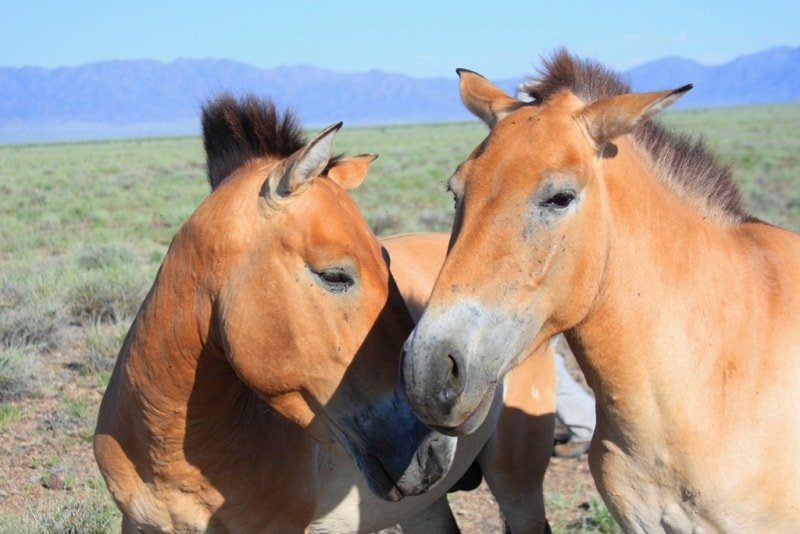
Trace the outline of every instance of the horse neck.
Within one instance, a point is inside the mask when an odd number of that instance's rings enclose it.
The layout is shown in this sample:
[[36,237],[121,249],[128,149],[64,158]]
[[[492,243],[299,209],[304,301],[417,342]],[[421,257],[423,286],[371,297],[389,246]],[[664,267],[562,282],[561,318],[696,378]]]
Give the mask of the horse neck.
[[708,411],[710,417],[723,394],[731,365],[739,365],[738,380],[745,381],[742,362],[731,362],[731,357],[749,349],[756,355],[760,348],[758,330],[753,323],[761,307],[766,284],[759,276],[765,256],[763,247],[772,237],[762,239],[757,236],[776,231],[756,222],[728,228],[706,219],[685,204],[653,175],[644,158],[624,142],[617,157],[604,163],[604,177],[608,194],[609,238],[606,269],[596,301],[586,318],[567,335],[589,382],[600,399],[601,417],[616,424],[620,433],[641,432],[657,435],[652,426],[660,424],[655,414],[662,414],[664,427],[674,424],[681,411]]
[[[152,489],[158,496],[179,492],[192,502],[216,510],[215,514],[241,522],[241,517],[255,517],[258,521],[278,510],[299,509],[304,515],[314,510],[320,445],[299,427],[268,408],[262,400],[239,380],[221,351],[214,324],[214,302],[222,272],[215,275],[213,266],[200,264],[192,243],[176,239],[128,336],[101,407],[97,433],[112,437],[114,448],[103,445],[100,462],[126,493],[131,491],[130,480],[154,481]],[[135,465],[136,475],[132,476],[126,465]]]
[[[193,240],[180,235],[173,243],[125,345],[121,361],[124,386],[120,388],[122,409],[130,411],[131,420],[140,420],[145,426],[138,435],[155,437],[157,444],[149,447],[162,447],[160,454],[171,454],[183,449],[186,436],[202,441],[204,433],[217,434],[233,423],[228,415],[234,403],[248,408],[245,414],[258,412],[255,396],[241,384],[225,359],[217,341],[213,321],[213,309],[218,275],[212,267],[203,263],[205,255]],[[191,434],[187,429],[190,425],[194,428]]]

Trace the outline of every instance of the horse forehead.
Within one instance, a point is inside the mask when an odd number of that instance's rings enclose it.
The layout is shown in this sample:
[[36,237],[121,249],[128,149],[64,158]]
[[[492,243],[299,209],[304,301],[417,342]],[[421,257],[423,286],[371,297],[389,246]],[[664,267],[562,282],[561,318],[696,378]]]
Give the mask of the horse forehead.
[[320,231],[329,231],[335,234],[358,234],[359,229],[364,230],[366,225],[359,209],[352,197],[340,186],[328,178],[321,177],[316,179],[312,185],[310,193],[304,207],[307,216],[315,220],[322,227],[316,227]]
[[322,177],[315,180],[307,200],[303,207],[303,217],[310,221],[306,226],[308,230],[307,237],[312,245],[340,246],[346,248],[351,254],[375,256],[380,254],[380,249],[374,236],[355,202],[346,191],[330,179]]
[[485,155],[491,155],[522,160],[533,159],[555,154],[567,147],[581,142],[581,131],[575,118],[582,105],[580,100],[570,94],[561,95],[552,102],[548,101],[544,104],[524,106],[503,119],[494,127],[481,150],[476,150],[474,157],[479,158]]
[[536,183],[551,173],[581,168],[586,155],[580,130],[570,117],[561,117],[560,120],[548,121],[543,117],[532,114],[514,118],[510,116],[499,123],[480,152],[473,155],[459,170],[459,174],[463,174],[467,180],[482,182],[484,187],[490,187],[498,194],[508,193],[519,188],[528,189],[535,187]]
[[353,220],[362,221],[363,217],[359,208],[349,192],[328,177],[317,178],[319,188],[326,190],[325,199],[330,205],[333,205],[345,215],[343,221],[348,225],[353,225]]

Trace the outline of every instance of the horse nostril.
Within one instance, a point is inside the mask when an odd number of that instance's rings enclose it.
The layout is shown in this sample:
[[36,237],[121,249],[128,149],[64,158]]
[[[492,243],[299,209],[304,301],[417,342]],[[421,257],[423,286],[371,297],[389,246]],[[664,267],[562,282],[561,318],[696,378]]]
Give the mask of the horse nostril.
[[459,396],[464,390],[465,382],[463,378],[463,367],[460,356],[447,353],[447,368],[444,374],[440,396],[443,403],[452,406],[456,401]]
[[459,367],[458,363],[454,357],[449,353],[447,356],[450,362],[450,376],[452,380],[457,380],[459,376]]

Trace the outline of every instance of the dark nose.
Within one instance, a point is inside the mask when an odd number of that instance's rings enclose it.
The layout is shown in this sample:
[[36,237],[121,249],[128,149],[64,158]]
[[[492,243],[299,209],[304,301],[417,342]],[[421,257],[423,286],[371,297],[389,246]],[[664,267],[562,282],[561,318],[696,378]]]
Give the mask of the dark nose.
[[464,359],[460,352],[453,347],[439,347],[439,350],[428,352],[425,358],[415,354],[407,353],[410,344],[406,343],[401,354],[401,387],[405,392],[409,403],[423,422],[430,423],[447,420],[464,391],[466,384],[466,367]]

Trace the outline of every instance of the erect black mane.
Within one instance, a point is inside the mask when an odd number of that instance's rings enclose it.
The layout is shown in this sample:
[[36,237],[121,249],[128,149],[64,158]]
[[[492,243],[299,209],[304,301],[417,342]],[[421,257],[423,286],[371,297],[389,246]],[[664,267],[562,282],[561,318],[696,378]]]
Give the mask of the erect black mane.
[[207,168],[210,185],[213,190],[229,175],[251,159],[262,157],[286,158],[304,146],[307,142],[293,113],[287,110],[281,116],[271,100],[260,98],[251,94],[238,99],[228,93],[222,93],[203,106],[202,113],[203,140],[207,158]]
[[[660,180],[685,202],[704,214],[711,216],[723,223],[737,223],[752,219],[743,208],[739,187],[733,179],[731,168],[720,162],[701,140],[688,135],[671,132],[656,121],[648,120],[639,125],[632,134],[635,143],[649,159]],[[577,58],[564,49],[557,49],[551,58],[544,60],[540,76],[527,81],[521,89],[538,102],[546,102],[550,97],[563,90],[568,90],[587,103],[614,96],[631,92],[630,86],[616,73],[595,61]]]

